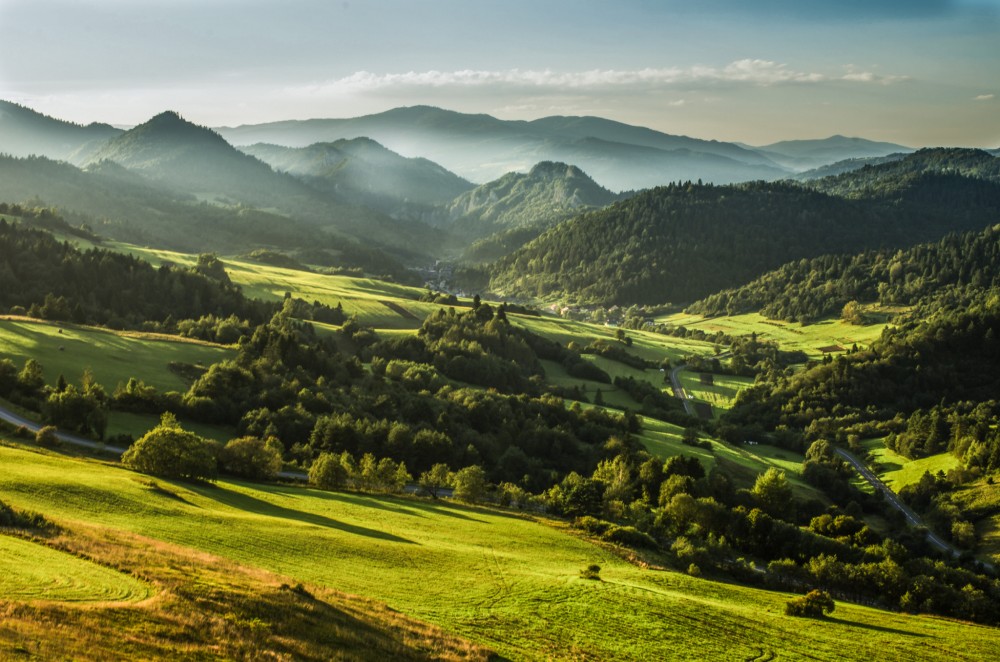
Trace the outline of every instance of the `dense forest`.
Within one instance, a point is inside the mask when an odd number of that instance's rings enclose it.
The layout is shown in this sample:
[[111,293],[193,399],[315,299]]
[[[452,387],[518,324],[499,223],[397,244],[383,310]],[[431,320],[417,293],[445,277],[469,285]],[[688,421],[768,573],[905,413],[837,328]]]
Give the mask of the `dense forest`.
[[[603,210],[580,216],[558,226],[491,266],[490,288],[502,294],[561,298],[582,303],[613,304],[689,302],[729,287],[737,286],[792,260],[879,248],[902,248],[921,241],[933,241],[953,231],[978,230],[995,221],[1000,213],[1000,186],[992,180],[995,157],[973,150],[924,150],[893,163],[810,184],[830,194],[792,183],[753,183],[719,187],[687,183],[657,188]],[[962,168],[947,166],[960,156],[979,165]],[[897,168],[905,174],[879,174],[883,168]],[[885,183],[885,190],[874,187],[869,180]],[[857,189],[866,195],[848,196]]]
[[688,307],[688,311],[704,315],[730,315],[758,311],[770,318],[807,323],[843,313],[852,322],[863,323],[863,315],[851,316],[852,307],[844,309],[850,302],[911,305],[947,286],[994,287],[1000,285],[1000,226],[992,226],[980,232],[949,235],[936,242],[896,251],[869,251],[853,255],[828,255],[789,263],[741,287],[716,293]]

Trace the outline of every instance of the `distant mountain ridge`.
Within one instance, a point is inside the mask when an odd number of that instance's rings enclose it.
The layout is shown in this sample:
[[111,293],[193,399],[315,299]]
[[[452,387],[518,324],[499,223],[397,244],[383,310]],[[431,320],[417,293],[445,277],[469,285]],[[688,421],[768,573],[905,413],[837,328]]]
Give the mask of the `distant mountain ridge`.
[[71,160],[83,158],[107,141],[123,132],[107,124],[93,123],[85,126],[53,118],[12,102],[0,100],[0,152],[12,156],[41,156],[63,160]]
[[732,144],[671,135],[596,117],[549,117],[531,121],[508,121],[482,114],[470,115],[427,106],[397,108],[373,115],[347,119],[318,119],[218,128],[219,132],[236,146],[263,142],[295,147],[366,136],[403,155],[424,156],[474,182],[487,182],[511,171],[525,171],[539,161],[559,161],[572,163],[588,173],[603,186],[615,190],[639,189],[680,180],[698,180],[722,182],[780,178],[790,173],[760,153]]
[[329,190],[357,204],[365,204],[396,217],[425,212],[428,206],[445,204],[460,194],[473,188],[473,184],[427,159],[403,157],[367,137],[325,143],[317,143],[299,149],[267,144],[257,144],[242,148],[243,152],[250,154],[280,171],[309,179],[318,188]]
[[823,139],[791,140],[782,141],[756,148],[757,151],[768,156],[785,167],[800,170],[811,169],[850,159],[882,157],[897,153],[903,154],[913,152],[912,148],[888,142],[881,142],[860,138],[836,135]]

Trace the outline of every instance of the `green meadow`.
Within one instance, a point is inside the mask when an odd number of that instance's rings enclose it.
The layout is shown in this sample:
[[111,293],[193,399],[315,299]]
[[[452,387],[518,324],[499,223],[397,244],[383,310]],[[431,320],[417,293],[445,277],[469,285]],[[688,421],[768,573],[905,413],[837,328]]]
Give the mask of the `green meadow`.
[[927,471],[934,475],[940,471],[946,473],[950,470],[961,466],[960,460],[950,453],[942,453],[918,459],[910,459],[891,450],[885,446],[882,438],[864,440],[862,445],[871,457],[873,462],[872,466],[883,482],[893,490],[897,492],[905,486],[918,482]]
[[[570,534],[560,524],[541,522],[513,513],[405,498],[326,492],[290,486],[266,486],[227,481],[196,486],[153,481],[109,464],[7,446],[0,448],[0,493],[12,506],[41,512],[55,520],[131,533],[204,552],[301,581],[374,598],[401,612],[441,626],[512,659],[567,658],[594,659],[807,659],[818,660],[924,659],[979,660],[989,658],[1000,644],[1000,631],[937,618],[908,616],[840,603],[832,618],[806,621],[783,615],[787,595],[635,566],[609,551]],[[601,565],[601,581],[581,580],[578,570],[591,562]]]
[[33,358],[42,365],[47,383],[54,384],[61,373],[69,382],[77,382],[85,369],[90,369],[96,380],[110,392],[121,382],[126,382],[134,376],[161,391],[185,391],[188,387],[187,382],[168,368],[172,361],[206,366],[232,356],[233,350],[219,346],[172,337],[113,331],[64,323],[51,323],[20,318],[2,318],[0,322],[0,356],[12,359],[19,367],[27,358]]
[[885,316],[878,316],[881,321],[863,326],[851,325],[839,319],[829,319],[806,325],[778,320],[771,320],[758,313],[709,318],[685,313],[678,313],[657,318],[657,322],[694,329],[699,329],[709,333],[720,331],[730,335],[748,335],[755,332],[759,337],[775,341],[786,351],[802,351],[812,359],[822,358],[825,353],[835,353],[851,348],[855,342],[860,346],[867,346],[880,336],[885,325]]

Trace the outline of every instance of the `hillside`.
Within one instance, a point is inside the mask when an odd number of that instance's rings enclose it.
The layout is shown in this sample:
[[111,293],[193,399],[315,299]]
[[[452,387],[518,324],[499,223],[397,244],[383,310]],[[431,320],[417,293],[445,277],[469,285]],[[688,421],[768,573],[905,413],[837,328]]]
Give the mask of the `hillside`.
[[322,192],[286,174],[278,173],[261,161],[234,148],[215,132],[186,121],[176,113],[167,111],[113,139],[91,157],[91,164],[111,161],[173,190],[216,204],[271,210],[298,220],[312,223],[329,232],[409,251],[440,243],[429,228],[404,226],[373,210],[342,200],[334,194]]
[[[1000,183],[1000,159],[982,150],[958,148],[929,148],[920,150],[902,158],[882,163],[869,165],[837,175],[809,182],[807,186],[829,193],[845,197],[890,200],[913,199],[908,193],[919,191],[919,178],[958,176],[996,183]],[[935,196],[928,196],[919,202],[944,207],[952,203]]]
[[794,179],[800,181],[810,181],[838,175],[858,170],[867,166],[875,166],[899,160],[905,157],[901,152],[885,156],[850,158],[795,174]]
[[[603,211],[565,223],[493,266],[490,287],[506,295],[575,297],[578,301],[610,304],[684,302],[745,282],[788,261],[837,252],[853,253],[868,248],[904,247],[920,241],[934,240],[949,232],[979,229],[994,221],[1000,211],[999,160],[979,150],[939,149],[922,150],[894,161],[807,183],[806,187],[831,195],[815,197],[793,184],[757,184],[732,187],[666,187],[642,194]],[[772,266],[753,273],[769,262]]]
[[[581,539],[514,513],[419,500],[222,481],[211,487],[145,479],[119,468],[16,447],[0,447],[0,487],[13,506],[44,513],[67,529],[54,543],[116,569],[134,571],[159,592],[157,599],[127,607],[97,603],[76,610],[65,603],[23,603],[6,621],[1,654],[17,643],[68,656],[87,654],[80,645],[99,646],[117,658],[164,655],[173,633],[182,634],[188,651],[241,656],[239,642],[253,641],[255,652],[290,652],[300,659],[321,659],[335,650],[349,656],[484,658],[483,645],[511,659],[561,656],[567,651],[607,659],[715,657],[759,655],[759,651],[794,658],[803,649],[819,660],[867,660],[887,654],[921,657],[930,642],[938,654],[956,659],[982,658],[997,645],[995,630],[953,621],[886,612],[840,603],[834,617],[802,623],[781,613],[788,594],[699,579],[681,573],[640,569]],[[579,579],[580,566],[599,562],[603,582]],[[68,624],[81,631],[80,640],[57,636]],[[38,627],[49,620],[61,622],[61,628]]]
[[[773,319],[808,322],[839,314],[850,301],[886,305],[913,305],[921,299],[950,286],[962,288],[970,286],[1000,287],[1000,226],[993,226],[982,231],[948,236],[935,243],[923,244],[900,251],[871,251],[855,255],[830,255],[789,263],[741,287],[717,293],[688,307],[690,312],[706,315],[720,315],[759,312]],[[859,310],[855,322],[862,322],[864,315]]]
[[469,115],[427,106],[414,106],[351,119],[320,119],[218,128],[219,132],[234,144],[245,145],[263,142],[294,147],[366,136],[403,155],[425,157],[474,182],[485,183],[511,171],[523,171],[539,161],[559,161],[574,164],[595,178],[603,186],[616,191],[645,188],[683,179],[699,179],[721,183],[783,176],[789,172],[758,153],[733,144],[670,135],[593,117],[552,117],[531,121],[505,121],[486,115]]
[[[874,178],[900,193],[895,199],[854,200],[823,194],[789,183],[761,183],[721,187],[678,184],[645,192],[601,211],[580,216],[558,226],[491,267],[490,289],[506,296],[556,297],[587,303],[617,304],[687,302],[750,280],[791,260],[838,252],[856,252],[866,248],[899,247],[937,238],[951,231],[982,228],[995,219],[1000,211],[1000,189],[992,182],[955,175],[926,174],[906,181],[906,188],[900,188],[894,179]],[[901,162],[877,168],[898,167]]]
[[600,186],[577,167],[561,163],[543,162],[535,165],[528,173],[509,173],[497,180],[480,186],[457,197],[447,205],[446,210],[452,228],[466,236],[479,237],[498,231],[531,227],[541,230],[577,213],[606,206],[617,200],[618,196]]
[[405,158],[367,138],[356,138],[328,143],[319,143],[300,148],[288,148],[275,145],[259,144],[243,147],[242,151],[259,159],[279,171],[308,178],[315,187],[330,191],[346,200],[378,209],[395,217],[427,215],[427,207],[443,204],[472,188],[472,184],[427,159],[419,158]]
[[52,118],[20,105],[0,100],[0,153],[12,156],[43,156],[56,159],[80,162],[105,142],[119,135],[122,131],[106,124],[95,123],[84,126]]

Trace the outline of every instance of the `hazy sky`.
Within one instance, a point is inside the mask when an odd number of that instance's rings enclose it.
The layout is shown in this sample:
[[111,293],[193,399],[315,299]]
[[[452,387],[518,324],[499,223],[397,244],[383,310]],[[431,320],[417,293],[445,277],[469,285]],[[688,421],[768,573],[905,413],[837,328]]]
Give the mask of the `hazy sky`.
[[761,144],[783,139],[854,135],[912,145],[1000,146],[1000,0],[348,0],[0,0],[0,96],[66,120],[136,124],[169,107],[198,123],[217,126],[296,118],[358,116],[402,105],[429,104],[465,112],[483,112],[507,119],[530,119],[547,115],[598,115],[677,134]]

